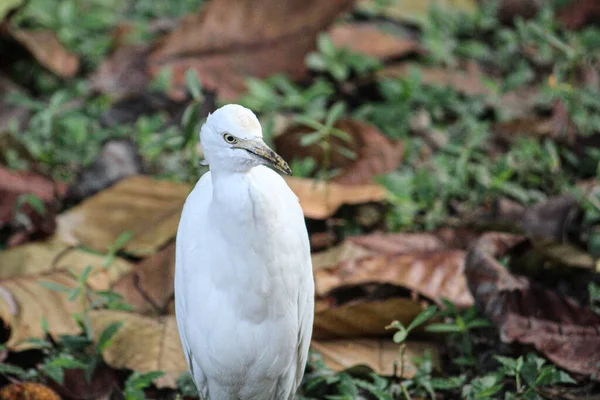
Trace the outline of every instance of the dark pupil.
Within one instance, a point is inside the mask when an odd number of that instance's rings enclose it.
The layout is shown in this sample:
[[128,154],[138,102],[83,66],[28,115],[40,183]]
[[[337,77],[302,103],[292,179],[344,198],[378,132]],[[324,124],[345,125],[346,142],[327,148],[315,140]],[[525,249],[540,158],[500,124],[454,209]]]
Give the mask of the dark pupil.
[[226,140],[229,142],[233,142],[233,137],[229,135],[227,137],[226,135]]

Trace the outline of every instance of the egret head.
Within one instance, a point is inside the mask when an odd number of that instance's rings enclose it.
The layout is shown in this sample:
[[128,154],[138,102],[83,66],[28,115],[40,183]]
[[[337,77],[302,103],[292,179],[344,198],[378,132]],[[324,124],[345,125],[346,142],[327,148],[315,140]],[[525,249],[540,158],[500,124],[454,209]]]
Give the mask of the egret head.
[[227,104],[208,116],[206,123],[202,127],[200,136],[207,163],[214,169],[243,172],[260,164],[270,165],[280,172],[291,175],[292,172],[288,165],[282,158],[266,145],[262,138],[262,128],[256,116],[251,110],[236,104]]

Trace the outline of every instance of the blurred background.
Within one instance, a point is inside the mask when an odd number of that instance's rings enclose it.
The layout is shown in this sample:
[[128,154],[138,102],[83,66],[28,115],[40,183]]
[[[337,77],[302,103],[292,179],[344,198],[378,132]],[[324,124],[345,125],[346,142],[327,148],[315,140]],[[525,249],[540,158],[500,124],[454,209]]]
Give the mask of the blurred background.
[[600,200],[598,186],[600,151],[600,2],[592,0],[127,0],[0,0],[0,399],[166,399],[197,396],[179,343],[173,307],[174,242],[181,209],[190,189],[205,171],[198,132],[208,113],[232,101],[251,108],[260,118],[266,142],[288,161],[295,175],[286,180],[300,199],[310,235],[317,294],[312,352],[299,399],[600,399]]

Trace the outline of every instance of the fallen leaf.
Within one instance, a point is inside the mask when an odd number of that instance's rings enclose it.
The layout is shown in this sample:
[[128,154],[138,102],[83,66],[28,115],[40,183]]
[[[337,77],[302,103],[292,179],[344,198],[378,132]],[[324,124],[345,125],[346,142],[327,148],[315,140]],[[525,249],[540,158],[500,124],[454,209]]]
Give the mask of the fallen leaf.
[[459,11],[469,13],[474,13],[477,9],[477,0],[407,0],[387,2],[383,3],[377,0],[359,0],[357,5],[358,9],[368,12],[373,12],[393,20],[402,22],[423,23],[429,18],[430,9],[434,6],[447,9],[449,8],[453,11]]
[[29,338],[39,338],[45,335],[42,326],[42,318],[46,318],[51,332],[56,335],[77,333],[80,329],[72,315],[83,311],[81,301],[68,301],[69,294],[49,289],[39,284],[41,281],[50,282],[72,288],[76,287],[77,282],[66,270],[71,269],[79,274],[89,265],[93,266],[88,281],[89,287],[95,291],[108,290],[117,279],[131,269],[131,265],[125,261],[117,258],[109,269],[104,267],[105,257],[69,247],[56,241],[33,243],[16,247],[0,252],[0,290],[0,317],[11,333],[6,345],[13,350],[23,350],[32,346],[22,341]]
[[[317,298],[313,330],[313,338],[317,340],[345,337],[363,337],[383,335],[390,335],[390,331],[385,329],[392,321],[397,320],[407,325],[422,311],[426,308],[424,304],[409,297],[406,290],[401,288],[393,288],[376,285],[364,286],[353,288],[344,288],[336,294],[336,298],[350,297],[354,300],[341,304],[336,304],[337,300],[331,295],[325,298]],[[372,300],[368,297],[381,298]]]
[[175,249],[175,245],[173,244],[134,266],[132,271],[128,274],[122,277],[114,286],[112,290],[122,295],[127,303],[133,305],[136,311],[143,314],[156,313],[164,313],[168,306],[174,295]]
[[347,48],[352,51],[384,60],[403,57],[411,55],[424,53],[424,50],[417,40],[405,38],[385,32],[373,24],[365,23],[352,23],[348,24],[338,24],[329,29],[329,34],[336,47],[341,48]]
[[[526,19],[532,18],[537,14],[543,3],[537,0],[492,0],[497,8],[497,17],[502,23],[512,25],[514,24],[515,18],[520,17]],[[487,0],[483,2],[488,4],[491,0]]]
[[[318,340],[313,340],[311,344],[312,349],[320,353],[327,366],[335,371],[344,371],[364,365],[377,374],[385,376],[399,376],[401,369],[401,361],[399,345],[388,338],[380,339],[373,339],[360,338],[356,339]],[[434,368],[439,367],[439,348],[434,344],[427,342],[407,341],[404,357],[404,369],[403,378],[410,379],[414,377],[418,369],[414,361],[418,357],[423,357],[427,351],[431,353]]]
[[[336,137],[329,139],[332,150],[328,156],[323,148],[317,143],[306,146],[302,146],[302,138],[315,130],[305,126],[296,125],[288,128],[274,139],[275,146],[282,157],[288,160],[311,157],[323,168],[334,169],[341,169],[343,173],[334,177],[333,181],[345,184],[367,184],[373,182],[373,177],[395,170],[402,161],[404,153],[404,144],[400,141],[393,141],[381,133],[378,128],[366,122],[357,120],[345,119],[336,122],[335,127],[351,136],[351,141],[345,141]],[[343,148],[357,155],[357,160],[352,159],[337,149]]]
[[137,150],[134,143],[129,140],[112,140],[105,143],[95,162],[90,166],[79,172],[77,179],[68,189],[66,197],[70,200],[79,201],[92,195],[104,189],[118,181],[133,175],[137,175],[143,172],[142,159]]
[[61,400],[61,397],[51,389],[43,384],[31,382],[11,383],[0,390],[0,399],[7,400],[19,400],[23,399],[34,400]]
[[64,377],[62,385],[53,380],[48,380],[48,385],[58,393],[62,399],[73,400],[89,400],[107,398],[113,389],[119,385],[119,381],[116,371],[103,363],[96,365],[90,380],[86,375],[86,370],[82,369],[68,368],[64,369]]
[[[14,245],[25,240],[30,237],[43,238],[53,233],[56,227],[54,216],[56,202],[63,197],[66,188],[63,183],[54,182],[49,179],[31,172],[13,171],[0,166],[0,227],[13,222],[22,237],[12,237],[9,241],[9,245]],[[42,203],[35,207],[27,202],[19,204],[24,195],[36,195]],[[22,221],[14,221],[18,211],[27,219]],[[40,211],[39,206],[45,208]]]
[[59,271],[65,271],[69,268],[80,274],[88,265],[94,266],[87,283],[96,290],[108,290],[113,283],[132,270],[133,265],[121,258],[116,257],[109,267],[104,267],[107,257],[66,245],[55,238],[51,239],[43,242],[34,242],[4,250],[0,254],[0,280],[33,275],[44,275]]
[[482,236],[469,251],[465,264],[465,270],[468,284],[477,304],[498,328],[501,340],[505,342],[516,342],[532,345],[558,366],[572,372],[590,376],[596,379],[600,379],[600,317],[587,307],[580,306],[574,299],[540,287],[526,278],[513,275],[497,259],[507,254],[510,249],[525,239],[521,236],[492,232]]
[[386,198],[386,191],[384,187],[375,184],[355,185],[346,185],[333,182],[317,181],[310,179],[290,177],[284,178],[299,200],[306,218],[325,219],[332,216],[343,205],[354,205],[372,202],[383,202]]
[[393,255],[441,252],[467,248],[468,244],[476,237],[476,233],[468,230],[443,228],[436,231],[419,233],[387,233],[377,232],[365,235],[355,236],[350,236],[341,244],[324,251],[312,254],[312,263],[315,270],[327,267],[334,267],[338,264],[356,261],[361,258],[377,255]]
[[141,372],[162,371],[166,374],[154,381],[157,387],[177,388],[176,382],[180,375],[189,370],[186,361],[180,342],[175,316],[171,315],[153,318],[125,312],[103,310],[92,312],[91,317],[92,325],[96,333],[101,332],[112,323],[123,321],[123,325],[114,336],[112,344],[103,353],[105,361],[114,368],[125,368]]
[[327,27],[341,13],[350,9],[354,0],[333,0],[324,2],[316,0],[301,0],[281,2],[277,0],[254,1],[250,0],[215,0],[207,4],[202,12],[185,18],[179,27],[162,39],[149,56],[150,75],[155,76],[165,67],[172,68],[175,88],[185,88],[185,72],[189,69],[195,69],[206,88],[217,91],[221,99],[236,99],[245,89],[245,79],[250,76],[265,78],[276,73],[286,73],[293,79],[305,77],[304,56],[314,48],[316,35]]
[[160,180],[156,180],[148,176],[134,176],[120,181],[113,186],[89,198],[77,206],[58,216],[57,236],[66,243],[76,245],[82,244],[96,250],[106,252],[124,232],[132,232],[132,239],[126,243],[123,250],[130,254],[138,256],[147,256],[152,254],[175,236],[181,211],[186,198],[191,190],[190,185]]
[[442,304],[442,299],[448,299],[461,308],[467,308],[473,305],[473,299],[467,287],[463,269],[465,251],[457,250],[453,251],[442,251],[422,253],[410,253],[392,256],[378,256],[364,257],[357,260],[343,262],[334,267],[315,269],[316,296],[325,296],[333,289],[344,286],[354,286],[377,283],[403,287]]
[[66,78],[72,78],[78,71],[80,62],[78,57],[66,50],[56,37],[55,33],[50,30],[38,29],[40,30],[27,30],[14,28],[10,28],[9,32],[14,39],[27,49],[38,62],[57,75]]
[[557,18],[564,24],[566,28],[573,30],[578,30],[590,23],[598,22],[600,19],[600,5],[597,1],[591,0],[576,0],[566,4],[558,12]]

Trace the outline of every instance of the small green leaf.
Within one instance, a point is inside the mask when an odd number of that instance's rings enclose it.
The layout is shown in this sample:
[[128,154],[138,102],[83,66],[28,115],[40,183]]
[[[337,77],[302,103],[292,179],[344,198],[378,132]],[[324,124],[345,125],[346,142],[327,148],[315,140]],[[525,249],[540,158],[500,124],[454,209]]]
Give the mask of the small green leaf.
[[58,283],[50,281],[40,281],[39,283],[41,286],[51,290],[61,292],[68,293],[72,293],[74,289]]
[[300,143],[303,147],[307,147],[312,145],[318,142],[323,139],[323,135],[319,132],[313,132],[306,134],[302,135],[300,139]]
[[90,273],[92,270],[92,265],[87,265],[79,278],[80,283],[84,284],[87,283],[88,278]]
[[408,327],[407,330],[410,331],[419,326],[423,324],[433,317],[434,317],[438,310],[437,306],[433,305],[432,305],[418,314]]
[[70,294],[68,299],[69,301],[73,301],[77,299],[80,296],[81,292],[81,288],[75,288]]
[[188,69],[185,74],[185,79],[186,85],[191,94],[194,99],[198,99],[201,98],[202,85],[198,75],[198,72],[194,69]]
[[22,379],[26,378],[28,374],[27,371],[20,367],[10,364],[4,363],[0,363],[0,374],[7,375],[14,375]]
[[345,111],[346,107],[344,102],[339,101],[334,104],[329,110],[326,118],[325,125],[325,126],[330,127],[332,127],[343,115]]
[[97,344],[97,349],[98,353],[101,353],[112,344],[112,339],[114,336],[123,325],[123,321],[119,321],[111,324],[106,328],[104,330],[101,334]]
[[406,339],[408,335],[408,331],[403,329],[395,333],[393,337],[393,341],[396,343],[403,343]]

